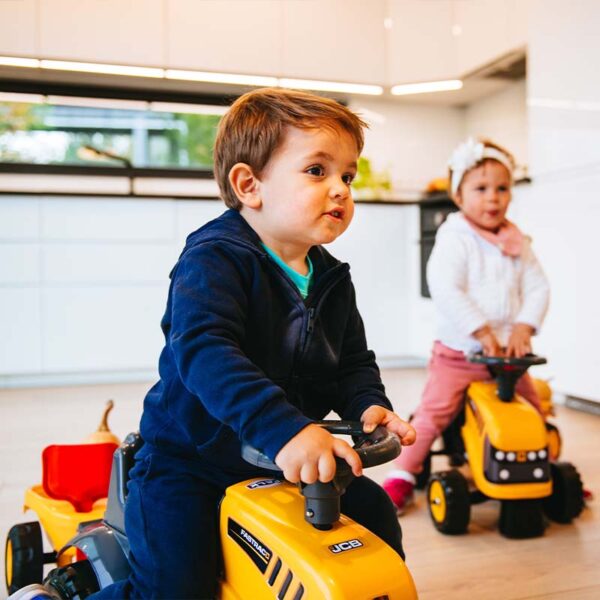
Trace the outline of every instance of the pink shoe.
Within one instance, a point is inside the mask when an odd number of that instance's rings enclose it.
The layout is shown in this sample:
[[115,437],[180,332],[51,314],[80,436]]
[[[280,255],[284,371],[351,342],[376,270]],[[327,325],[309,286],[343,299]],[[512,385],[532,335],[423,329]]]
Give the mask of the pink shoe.
[[402,515],[407,507],[414,502],[414,485],[410,482],[401,478],[391,478],[385,480],[382,487],[388,494],[396,507],[398,514]]

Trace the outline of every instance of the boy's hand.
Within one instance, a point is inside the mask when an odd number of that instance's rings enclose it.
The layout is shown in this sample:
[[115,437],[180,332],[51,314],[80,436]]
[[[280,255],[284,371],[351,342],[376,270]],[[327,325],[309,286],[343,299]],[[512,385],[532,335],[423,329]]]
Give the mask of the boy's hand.
[[534,328],[529,325],[522,323],[514,323],[511,334],[509,339],[506,353],[508,357],[512,356],[519,358],[531,352],[531,337],[534,332]]
[[332,480],[336,471],[335,456],[344,459],[350,466],[354,475],[358,477],[362,475],[362,464],[358,455],[347,442],[335,437],[320,426],[312,424],[307,426],[291,439],[279,452],[275,458],[275,462],[282,469],[285,479],[293,483],[302,482],[310,484],[317,481],[328,482]]
[[416,439],[416,431],[409,423],[403,420],[393,412],[379,405],[373,405],[365,410],[360,418],[363,425],[363,432],[370,433],[379,425],[383,425],[390,431],[397,434],[400,438],[403,446],[412,445]]
[[503,356],[504,353],[497,339],[488,325],[485,325],[471,334],[482,344],[483,354],[487,356]]

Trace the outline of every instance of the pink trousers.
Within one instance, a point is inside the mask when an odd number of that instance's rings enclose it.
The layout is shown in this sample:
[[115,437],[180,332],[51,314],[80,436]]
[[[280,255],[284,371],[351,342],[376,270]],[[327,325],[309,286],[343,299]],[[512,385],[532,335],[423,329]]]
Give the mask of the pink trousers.
[[[395,461],[395,468],[418,474],[422,469],[422,464],[435,440],[449,425],[462,408],[465,391],[471,382],[489,380],[493,379],[485,365],[468,362],[463,352],[451,349],[436,341],[433,347],[432,354],[428,367],[428,377],[421,402],[411,422],[417,433],[417,438],[415,444],[403,448],[401,454]],[[531,378],[527,372],[517,382],[516,391],[540,411],[540,404]]]

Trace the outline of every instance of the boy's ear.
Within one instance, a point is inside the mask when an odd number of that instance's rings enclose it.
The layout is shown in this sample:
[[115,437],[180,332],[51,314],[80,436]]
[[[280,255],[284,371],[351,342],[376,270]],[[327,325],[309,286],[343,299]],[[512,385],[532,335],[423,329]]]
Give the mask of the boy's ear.
[[457,206],[460,207],[462,204],[462,196],[460,190],[460,188],[452,197],[452,199]]
[[260,208],[261,204],[261,199],[259,193],[259,180],[255,175],[251,167],[245,163],[237,163],[230,169],[228,177],[229,182],[236,196],[243,205],[255,209]]

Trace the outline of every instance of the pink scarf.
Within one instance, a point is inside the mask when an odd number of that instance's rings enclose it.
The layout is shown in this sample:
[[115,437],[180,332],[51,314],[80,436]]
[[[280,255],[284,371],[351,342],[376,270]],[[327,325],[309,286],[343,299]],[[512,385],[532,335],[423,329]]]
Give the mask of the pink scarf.
[[519,257],[522,251],[523,245],[524,235],[516,225],[507,219],[504,220],[497,232],[493,232],[480,227],[466,217],[465,218],[468,224],[482,237],[487,241],[499,248],[504,255],[512,257]]

